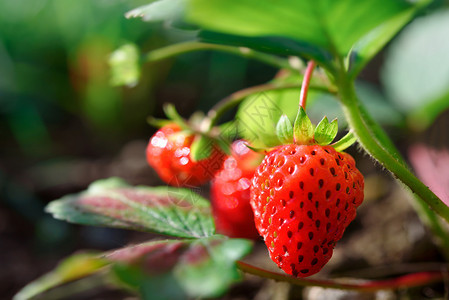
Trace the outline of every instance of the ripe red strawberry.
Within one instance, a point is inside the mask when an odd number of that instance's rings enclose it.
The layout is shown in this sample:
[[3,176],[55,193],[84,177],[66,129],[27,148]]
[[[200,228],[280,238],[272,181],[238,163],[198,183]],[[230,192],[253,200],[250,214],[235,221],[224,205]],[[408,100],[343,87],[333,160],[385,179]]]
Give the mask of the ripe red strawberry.
[[217,231],[230,237],[256,239],[259,235],[254,224],[254,217],[252,209],[249,202],[250,198],[250,191],[251,179],[263,156],[251,150],[245,146],[246,142],[242,140],[237,140],[232,145],[232,156],[227,157],[220,172],[217,173],[212,182],[211,189],[211,198],[214,217]]
[[251,188],[251,204],[254,211],[256,227],[265,240],[271,258],[283,270],[287,273],[298,277],[305,277],[317,273],[331,258],[335,244],[342,236],[347,226],[356,217],[356,209],[363,200],[363,193],[364,181],[362,174],[356,169],[354,159],[348,154],[338,152],[330,146],[286,144],[275,148],[267,154],[253,177]]
[[193,161],[190,156],[191,146],[195,136],[181,131],[180,127],[174,123],[161,127],[151,138],[146,149],[146,155],[149,165],[153,167],[161,178],[167,183],[174,186],[198,186],[203,184],[212,178],[217,171],[221,168],[225,155],[218,147],[213,146],[212,153],[208,158],[197,161]]

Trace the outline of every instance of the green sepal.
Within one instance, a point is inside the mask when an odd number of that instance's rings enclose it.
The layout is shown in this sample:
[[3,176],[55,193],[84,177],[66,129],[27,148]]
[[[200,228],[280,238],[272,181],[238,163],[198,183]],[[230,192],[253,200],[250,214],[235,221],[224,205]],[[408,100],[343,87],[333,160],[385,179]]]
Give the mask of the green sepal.
[[196,135],[194,141],[192,142],[190,155],[193,161],[197,161],[208,158],[211,155],[214,144],[214,140],[204,135]]
[[309,144],[313,143],[313,139],[314,129],[313,125],[311,121],[305,112],[303,108],[304,107],[300,107],[298,111],[298,113],[295,120],[293,130],[294,140],[296,144]]
[[221,150],[227,155],[231,155],[231,145],[230,147],[231,142],[228,140],[220,138],[217,138],[213,140]]
[[255,152],[263,154],[267,154],[269,152],[269,148],[258,148],[250,146],[247,144],[245,144],[246,147]]
[[163,109],[167,117],[178,125],[184,130],[190,130],[190,126],[187,123],[179,114],[176,110],[174,105],[170,103],[168,103],[163,106]]
[[164,119],[160,119],[150,116],[146,118],[148,124],[156,128],[160,128],[173,123],[173,121]]
[[291,123],[287,115],[283,114],[280,118],[276,126],[276,133],[279,139],[282,143],[292,143],[293,141],[293,128]]
[[357,138],[353,135],[352,131],[349,131],[347,134],[338,141],[330,145],[335,149],[335,150],[339,152],[343,151],[347,148],[349,147],[357,141]]
[[320,145],[327,145],[331,143],[333,141],[336,136],[338,132],[338,126],[337,119],[334,119],[330,124],[329,122],[326,116],[319,122],[319,123],[315,129],[314,138],[316,143]]

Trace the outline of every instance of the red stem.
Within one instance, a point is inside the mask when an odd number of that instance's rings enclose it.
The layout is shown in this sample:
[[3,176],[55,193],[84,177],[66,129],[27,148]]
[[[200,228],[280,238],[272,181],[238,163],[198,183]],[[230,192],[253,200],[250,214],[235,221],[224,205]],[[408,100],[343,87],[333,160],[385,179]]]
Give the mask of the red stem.
[[247,273],[266,278],[269,278],[278,281],[282,281],[301,286],[318,286],[326,288],[330,288],[348,290],[354,290],[364,292],[371,292],[386,289],[395,289],[415,287],[446,280],[448,274],[444,272],[432,271],[414,273],[384,280],[355,281],[341,280],[327,280],[296,278],[291,276],[273,272],[256,267],[238,260],[237,263],[238,267],[243,271]]
[[299,104],[305,111],[306,107],[307,95],[312,74],[315,67],[315,62],[312,60],[310,60],[306,68],[301,88],[300,95],[300,100]]

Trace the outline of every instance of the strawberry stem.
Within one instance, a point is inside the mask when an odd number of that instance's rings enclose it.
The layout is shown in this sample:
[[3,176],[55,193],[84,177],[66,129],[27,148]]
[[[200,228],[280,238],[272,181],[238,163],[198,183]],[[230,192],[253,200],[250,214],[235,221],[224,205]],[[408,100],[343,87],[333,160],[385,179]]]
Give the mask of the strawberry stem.
[[313,71],[315,67],[315,62],[312,60],[310,60],[307,65],[304,76],[301,88],[299,106],[303,108],[304,110],[306,109],[306,105],[307,97],[309,86]]
[[214,44],[198,42],[185,42],[171,45],[151,51],[143,55],[141,59],[142,62],[152,62],[161,60],[187,53],[198,51],[215,51],[228,53],[263,62],[276,68],[289,69],[293,71],[297,71],[297,69],[291,65],[287,59],[277,56],[253,50],[248,48]]
[[341,103],[347,120],[354,134],[363,148],[383,166],[389,170],[392,174],[404,184],[414,193],[413,202],[414,207],[421,219],[432,231],[437,240],[437,244],[445,258],[449,261],[449,240],[447,237],[447,231],[441,223],[435,212],[439,214],[447,222],[449,222],[449,207],[412,173],[399,153],[395,146],[382,129],[371,117],[360,102],[356,94],[353,82],[344,73],[339,76],[339,80],[338,84]]
[[384,280],[373,280],[360,282],[360,281],[351,282],[347,280],[343,281],[335,280],[324,280],[312,279],[296,278],[291,276],[273,272],[257,267],[241,261],[237,261],[237,265],[243,272],[265,278],[273,279],[277,281],[282,281],[301,286],[318,286],[326,288],[330,288],[344,290],[353,290],[363,292],[372,292],[385,289],[398,289],[416,287],[442,281],[446,279],[448,273],[441,271],[431,271],[408,274]]

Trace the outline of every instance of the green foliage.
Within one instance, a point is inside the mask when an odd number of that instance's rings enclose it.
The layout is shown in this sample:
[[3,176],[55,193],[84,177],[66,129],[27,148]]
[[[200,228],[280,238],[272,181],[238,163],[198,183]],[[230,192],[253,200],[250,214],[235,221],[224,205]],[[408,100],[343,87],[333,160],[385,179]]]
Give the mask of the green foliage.
[[162,21],[175,22],[182,18],[185,8],[186,0],[159,0],[153,2],[149,4],[143,5],[132,10],[125,14],[127,18],[137,17],[141,17],[144,21],[151,22],[157,22]]
[[309,0],[305,1],[287,0],[272,2],[263,2],[252,0],[231,1],[223,0],[210,1],[204,0],[190,0],[187,9],[187,20],[199,25],[204,29],[232,35],[254,37],[285,37],[297,41],[304,45],[303,52],[299,55],[306,55],[328,66],[332,65],[330,61],[326,61],[321,57],[315,54],[322,49],[335,56],[346,56],[354,44],[368,32],[390,18],[407,9],[410,5],[404,1],[376,0],[361,1],[355,0],[340,1],[324,0],[315,1]]
[[85,253],[75,254],[65,259],[52,271],[32,282],[22,289],[14,296],[13,300],[21,300],[30,299],[54,287],[91,275],[100,271],[107,263],[106,259],[100,258],[99,253],[89,253]]
[[146,300],[145,294],[156,299],[185,299],[187,295],[191,297],[218,297],[233,283],[242,278],[236,267],[235,262],[251,251],[251,242],[243,239],[229,239],[223,236],[215,236],[207,238],[184,240],[165,240],[149,242],[128,247],[114,251],[106,255],[107,259],[117,264],[114,268],[115,274],[128,285],[140,289]]
[[[279,144],[279,140],[276,134],[276,127],[279,120],[284,113],[290,120],[294,120],[298,103],[300,88],[295,89],[266,91],[262,93],[255,93],[247,97],[240,105],[236,115],[238,135],[251,142],[254,147],[261,148]],[[282,75],[275,78],[269,83],[273,84],[297,83],[301,80],[299,75],[289,73],[286,75]],[[295,107],[295,109],[290,108]]]
[[164,187],[155,188],[143,187],[132,187],[116,177],[95,182],[83,193],[68,196],[50,203],[48,209],[55,217],[82,224],[137,229],[186,238],[175,240],[159,240],[126,247],[103,254],[84,254],[71,257],[60,264],[55,270],[27,286],[17,294],[16,299],[28,299],[64,283],[104,270],[106,274],[114,273],[116,284],[140,291],[144,299],[183,299],[187,297],[217,297],[227,290],[230,285],[242,278],[237,269],[236,262],[251,251],[252,245],[250,241],[242,239],[230,239],[221,235],[216,235],[209,202],[189,190]]
[[180,189],[168,187],[131,187],[117,177],[93,182],[86,191],[79,194],[69,195],[50,203],[47,207],[47,211],[51,213],[55,218],[65,220],[69,222],[87,225],[115,227],[154,232],[167,235],[190,238],[195,237],[205,237],[213,235],[215,230],[208,201],[187,189]]

